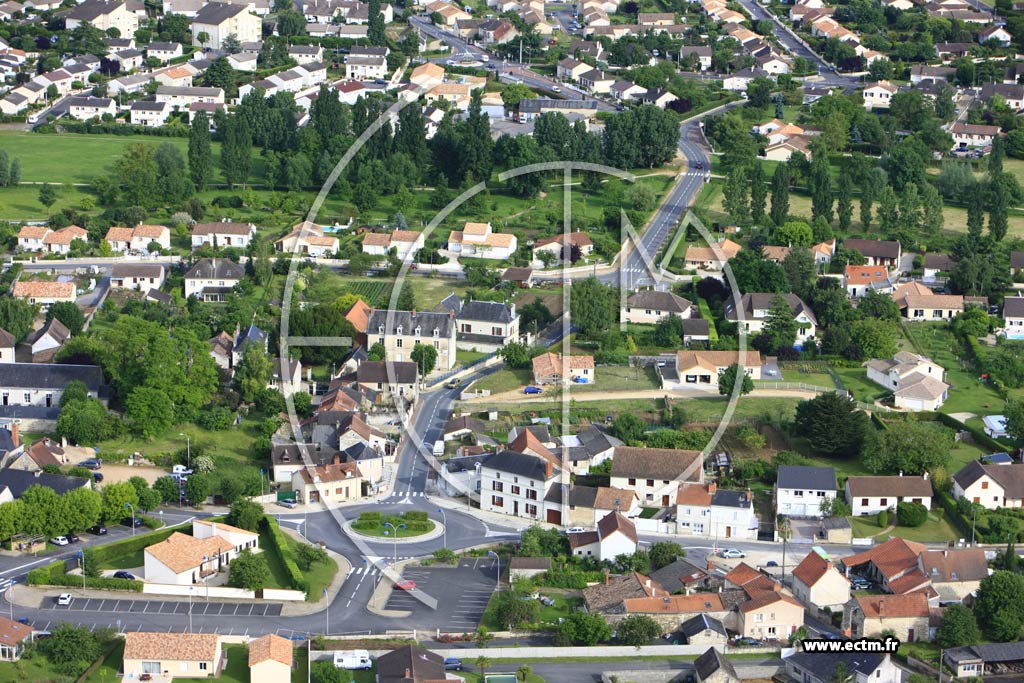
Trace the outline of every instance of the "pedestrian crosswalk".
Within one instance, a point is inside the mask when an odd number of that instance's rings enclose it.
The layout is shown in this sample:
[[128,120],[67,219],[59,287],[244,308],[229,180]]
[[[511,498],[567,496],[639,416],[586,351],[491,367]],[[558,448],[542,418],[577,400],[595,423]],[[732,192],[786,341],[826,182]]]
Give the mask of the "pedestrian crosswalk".
[[420,497],[424,497],[424,492],[420,491],[392,491],[390,494],[383,496],[375,501],[376,504],[387,504],[391,505],[398,504],[413,504],[412,498]]
[[[349,572],[349,577],[366,575],[367,576],[372,577],[380,575],[383,571],[380,566],[375,565],[371,566],[366,565],[354,568]],[[415,556],[399,556],[397,561],[416,559]],[[393,562],[395,558],[389,558],[389,562]]]

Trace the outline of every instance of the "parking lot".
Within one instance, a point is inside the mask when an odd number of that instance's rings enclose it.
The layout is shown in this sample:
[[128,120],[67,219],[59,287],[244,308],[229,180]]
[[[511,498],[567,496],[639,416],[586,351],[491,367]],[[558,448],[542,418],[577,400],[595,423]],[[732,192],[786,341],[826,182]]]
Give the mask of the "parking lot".
[[[134,600],[122,599],[77,598],[69,605],[57,605],[55,600],[45,600],[40,608],[61,611],[150,614],[188,614],[190,605],[188,601]],[[281,615],[282,605],[269,603],[206,602],[201,594],[194,598],[191,604],[191,614],[195,616],[255,617],[272,617]]]
[[437,600],[437,607],[434,611],[411,594],[399,589],[393,589],[384,609],[407,611],[412,613],[408,620],[415,625],[442,625],[442,630],[463,631],[475,630],[496,587],[497,560],[484,558],[469,558],[461,561],[457,568],[413,567],[404,570],[401,577],[415,582],[417,591],[421,590]]

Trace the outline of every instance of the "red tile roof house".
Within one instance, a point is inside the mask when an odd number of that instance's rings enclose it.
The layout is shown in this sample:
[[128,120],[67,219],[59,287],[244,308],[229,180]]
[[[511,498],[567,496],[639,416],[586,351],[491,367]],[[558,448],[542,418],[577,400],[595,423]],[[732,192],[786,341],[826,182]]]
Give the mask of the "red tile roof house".
[[896,638],[904,642],[928,640],[929,624],[929,600],[925,591],[916,591],[901,595],[863,595],[852,598],[844,610],[843,628],[852,638],[869,637],[878,637],[885,631],[893,631]]
[[532,360],[534,381],[538,385],[549,384],[567,384],[571,382],[593,384],[596,378],[594,358],[590,356],[560,356],[549,352],[536,357]]

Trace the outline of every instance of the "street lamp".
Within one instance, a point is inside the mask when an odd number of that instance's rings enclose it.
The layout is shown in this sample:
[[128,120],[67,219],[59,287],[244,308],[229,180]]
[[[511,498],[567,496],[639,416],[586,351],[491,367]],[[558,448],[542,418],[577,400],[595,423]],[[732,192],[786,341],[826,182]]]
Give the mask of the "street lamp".
[[[203,577],[205,593],[205,596],[207,600],[209,599],[208,586],[208,573],[203,572]],[[202,565],[200,566],[205,566],[209,559],[205,554],[202,558]]]
[[80,560],[80,567],[82,572],[83,586],[83,590],[87,589],[86,588],[86,573],[84,555],[84,551],[80,550],[78,552],[78,556]]
[[443,548],[447,549],[446,542],[446,516],[445,512],[443,508],[438,508],[438,512],[442,514],[442,530]]
[[972,505],[972,523],[971,544],[972,549],[975,544],[975,525],[976,519],[977,505]]
[[182,436],[186,438],[187,448],[187,469],[191,469],[190,462],[190,435],[183,433],[179,433],[179,436]]
[[10,613],[10,620],[13,621],[13,598],[12,594],[14,586],[16,582],[14,579],[11,579],[10,584],[8,588],[7,597],[9,603]]
[[[390,526],[394,531],[394,564],[397,565],[397,551],[398,529],[403,529],[407,528],[407,524],[403,524],[396,526],[389,522],[384,522],[384,526],[386,527]],[[385,535],[388,535],[388,533],[385,529]]]
[[188,592],[189,602],[188,614],[189,622],[189,630],[190,634],[193,630],[192,621],[192,598],[193,586],[189,586],[189,594]]
[[261,482],[261,503],[265,502],[262,499],[264,495],[264,480],[265,470],[261,468],[260,470]]
[[501,574],[500,563],[500,557],[495,551],[487,550],[487,557],[494,557],[497,562],[497,577],[498,588],[500,588],[500,578]]
[[134,537],[136,532],[135,517],[135,511],[133,506],[129,503],[125,501],[124,506],[129,509],[131,514],[130,521],[131,526],[132,530],[132,536]]

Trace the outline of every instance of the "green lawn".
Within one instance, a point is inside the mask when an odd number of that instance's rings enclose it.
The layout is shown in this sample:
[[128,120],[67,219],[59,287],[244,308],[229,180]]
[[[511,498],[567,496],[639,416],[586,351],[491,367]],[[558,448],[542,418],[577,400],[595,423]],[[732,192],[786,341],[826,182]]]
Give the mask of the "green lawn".
[[526,368],[513,370],[505,368],[483,378],[471,386],[473,390],[488,390],[493,394],[520,389],[533,382],[532,369]]
[[[227,645],[223,648],[227,658],[227,662],[220,675],[216,680],[220,683],[249,683],[250,677],[248,663],[248,648],[243,645]],[[212,679],[208,677],[200,678],[175,678],[176,683],[196,683],[203,682],[207,683]]]
[[[459,676],[467,683],[485,683],[484,678],[479,673],[471,672],[460,672],[456,675]],[[496,674],[504,673],[515,674],[516,671],[504,668],[499,664],[492,667],[486,675],[486,678],[489,679]],[[544,683],[545,679],[536,674],[531,672],[527,677],[525,683]],[[472,665],[470,660],[469,664]]]
[[119,680],[118,675],[121,669],[123,663],[124,641],[118,638],[118,642],[111,652],[104,658],[103,663],[86,678],[82,683],[113,683]]
[[479,352],[460,349],[456,351],[456,366],[466,365],[475,362],[488,355],[488,354]]
[[431,520],[429,529],[422,531],[416,531],[404,528],[399,524],[396,529],[390,526],[384,527],[383,524],[370,527],[360,527],[357,532],[364,535],[385,538],[393,538],[397,529],[397,538],[410,538],[424,535],[431,532],[436,525]]
[[304,647],[294,649],[293,660],[294,664],[291,677],[291,683],[308,683],[309,677],[308,667],[309,669],[308,649]]
[[131,454],[137,451],[151,459],[157,455],[173,453],[186,447],[186,438],[178,433],[190,435],[192,447],[203,446],[210,455],[230,456],[241,461],[254,461],[253,446],[257,438],[260,421],[250,418],[245,418],[240,427],[221,431],[209,431],[192,424],[178,425],[161,437],[148,441],[128,435],[99,443],[99,456],[109,461],[124,461]]
[[[882,531],[882,527],[878,526],[876,515],[849,518],[855,537],[874,537],[878,543],[893,537],[898,537],[912,541],[923,542],[956,540],[961,535],[952,524],[946,519],[944,511],[937,506],[928,516],[928,520],[922,525],[918,527],[909,527],[897,526],[889,533],[878,535]],[[890,523],[895,523],[895,515],[890,515]]]
[[834,368],[835,372],[839,377],[845,389],[850,392],[856,400],[869,403],[879,399],[891,393],[883,387],[867,379],[865,368],[861,367],[853,368]]
[[[0,683],[18,683],[39,682],[72,683],[76,678],[63,675],[54,670],[46,659],[40,655],[30,659],[24,658],[17,662],[0,662]],[[97,683],[113,683],[116,679],[111,678],[106,681],[100,681]]]
[[981,415],[987,414],[1003,405],[1003,401],[993,389],[980,381],[967,360],[961,345],[944,323],[932,323],[919,322],[905,324],[903,328],[912,348],[919,348],[921,352],[946,369],[946,382],[952,385],[948,399],[939,410],[944,413],[970,412]]
[[654,367],[646,367],[608,366],[595,369],[595,382],[591,384],[571,384],[571,394],[599,391],[633,391],[657,389],[661,386]]

